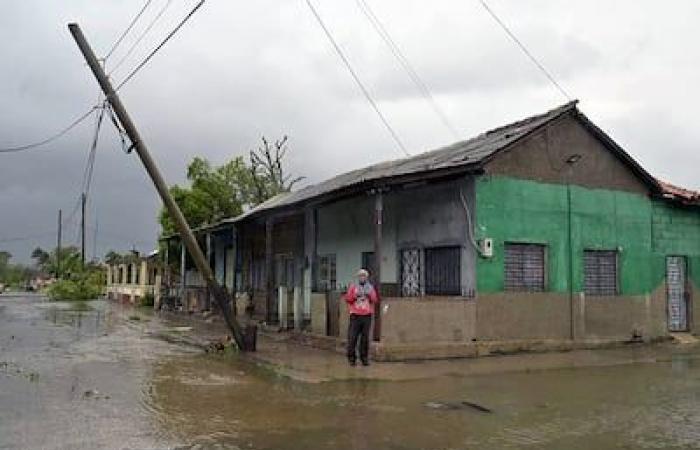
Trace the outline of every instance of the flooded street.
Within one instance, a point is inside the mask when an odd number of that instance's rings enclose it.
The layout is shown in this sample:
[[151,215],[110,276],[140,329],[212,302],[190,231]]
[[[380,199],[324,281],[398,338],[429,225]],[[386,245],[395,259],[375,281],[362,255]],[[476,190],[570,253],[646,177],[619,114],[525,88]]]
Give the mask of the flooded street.
[[474,362],[459,362],[443,376],[393,381],[360,378],[312,383],[297,382],[243,356],[205,354],[199,349],[158,339],[153,332],[171,325],[140,310],[137,321],[133,309],[97,300],[86,304],[50,303],[39,297],[0,296],[0,449],[157,449],[164,448],[289,449],[401,449],[527,448],[559,449],[700,447],[700,353],[696,347],[659,347],[653,351],[657,362],[600,367],[536,370],[464,376],[458,368]]

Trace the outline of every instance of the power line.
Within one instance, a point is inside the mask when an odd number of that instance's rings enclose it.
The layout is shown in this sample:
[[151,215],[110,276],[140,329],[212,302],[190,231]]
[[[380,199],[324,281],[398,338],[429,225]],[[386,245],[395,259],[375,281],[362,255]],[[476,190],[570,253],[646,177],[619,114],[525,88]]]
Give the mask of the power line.
[[52,236],[55,234],[55,230],[49,232],[18,237],[8,238],[1,238],[0,243],[4,243],[19,242],[30,240],[48,236]]
[[147,0],[143,6],[124,31],[116,41],[108,52],[104,57],[104,60],[107,60],[121,43],[122,41],[130,31],[144,12],[153,0]]
[[198,3],[164,39],[144,60],[133,69],[115,89],[116,92],[129,81],[140,69],[146,65],[155,54],[159,51],[200,8],[204,4],[205,0],[200,0]]
[[328,29],[317,11],[310,1],[311,0],[304,0],[313,14],[337,53],[345,65],[354,80],[384,125],[387,129],[398,146],[406,156],[411,156],[396,132],[391,126],[352,67],[350,63]]
[[89,117],[92,112],[96,110],[99,106],[94,106],[89,110],[60,131],[57,133],[47,138],[40,141],[29,144],[14,147],[0,148],[0,153],[10,153],[28,150],[47,144],[63,136],[87,118]]
[[142,40],[148,34],[155,24],[161,17],[172,3],[172,0],[166,0],[166,2],[164,5],[157,13],[151,21],[146,27],[127,51],[111,70],[109,74],[111,76],[125,61],[132,53]]
[[546,69],[532,54],[520,40],[515,35],[508,27],[495,13],[484,0],[479,0],[484,9],[485,9],[504,31],[523,52],[539,69],[559,91],[567,100],[571,101],[572,97],[567,92]]
[[445,113],[436,101],[431,92],[408,59],[393,39],[382,22],[377,16],[369,5],[365,0],[355,0],[358,6],[373,27],[388,47],[396,59],[406,72],[421,94],[429,103],[441,122],[451,132],[454,137],[458,139],[460,135]]
[[83,177],[83,182],[81,188],[82,193],[87,195],[89,191],[93,176],[96,153],[99,136],[100,131],[105,112],[105,102],[103,105],[97,118],[89,153]]

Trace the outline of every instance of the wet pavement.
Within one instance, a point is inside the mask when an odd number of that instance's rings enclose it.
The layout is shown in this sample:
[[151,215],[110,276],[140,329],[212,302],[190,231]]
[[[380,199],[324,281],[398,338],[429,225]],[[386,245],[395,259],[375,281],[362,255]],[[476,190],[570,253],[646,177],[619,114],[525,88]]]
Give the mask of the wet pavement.
[[405,364],[375,364],[369,368],[345,368],[340,355],[265,342],[254,359],[229,353],[207,355],[199,348],[161,337],[173,333],[174,323],[149,313],[101,301],[79,304],[47,302],[40,297],[0,296],[0,449],[400,449],[535,448],[540,449],[700,448],[700,349],[692,346],[661,346],[562,354],[538,355]]

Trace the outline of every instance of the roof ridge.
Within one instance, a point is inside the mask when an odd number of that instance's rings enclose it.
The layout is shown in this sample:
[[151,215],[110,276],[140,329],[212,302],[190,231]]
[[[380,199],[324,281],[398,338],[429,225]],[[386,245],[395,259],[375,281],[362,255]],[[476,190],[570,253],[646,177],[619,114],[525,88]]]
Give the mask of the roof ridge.
[[511,128],[528,124],[551,115],[557,116],[565,112],[574,108],[580,100],[576,99],[543,113],[527,117],[486,131],[478,136],[494,134],[508,128]]

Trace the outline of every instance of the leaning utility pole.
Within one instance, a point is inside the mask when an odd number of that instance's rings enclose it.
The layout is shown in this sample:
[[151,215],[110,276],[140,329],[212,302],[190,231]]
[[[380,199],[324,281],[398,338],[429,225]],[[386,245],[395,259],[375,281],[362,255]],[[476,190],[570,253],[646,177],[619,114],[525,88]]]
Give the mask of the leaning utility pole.
[[85,230],[86,230],[85,223],[86,201],[86,194],[82,192],[81,197],[81,261],[83,268],[85,265],[85,237],[86,239]]
[[78,24],[72,23],[68,27],[87,63],[92,71],[111,106],[132,143],[132,145],[142,162],[172,219],[175,223],[181,237],[195,264],[205,280],[209,289],[219,306],[226,322],[232,333],[238,348],[244,351],[248,350],[240,326],[235,319],[231,317],[229,296],[216,280],[210,266],[196,240],[180,209],[170,193],[168,187],[131,119],[94,53],[87,42]]
[[61,274],[61,255],[62,233],[62,210],[59,208],[58,215],[57,241],[56,258],[56,278],[60,280]]

